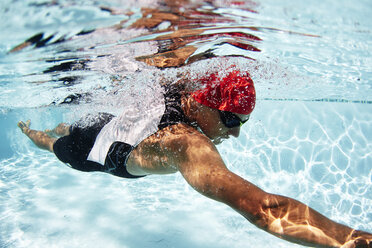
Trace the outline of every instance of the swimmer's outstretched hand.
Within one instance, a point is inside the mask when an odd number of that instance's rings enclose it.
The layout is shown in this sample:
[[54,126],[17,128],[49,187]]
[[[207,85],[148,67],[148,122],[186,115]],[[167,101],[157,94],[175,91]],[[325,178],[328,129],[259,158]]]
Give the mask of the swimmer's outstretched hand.
[[25,132],[25,131],[29,129],[31,122],[30,120],[27,120],[25,124],[23,121],[19,121],[17,125],[18,125],[18,126],[24,134]]
[[341,248],[372,248],[372,234],[366,233],[368,232],[358,231],[354,231],[350,238],[350,240],[344,244]]

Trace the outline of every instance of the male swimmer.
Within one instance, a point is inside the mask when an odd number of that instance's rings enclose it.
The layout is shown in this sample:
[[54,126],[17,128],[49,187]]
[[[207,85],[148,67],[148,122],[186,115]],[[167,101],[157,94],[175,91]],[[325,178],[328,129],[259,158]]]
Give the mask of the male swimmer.
[[[18,126],[38,147],[51,151],[63,162],[78,170],[85,171],[99,171],[126,178],[137,178],[152,174],[163,174],[179,172],[192,187],[204,196],[226,204],[235,210],[256,226],[280,238],[296,243],[309,246],[326,247],[361,248],[372,247],[372,234],[350,228],[329,219],[302,203],[290,198],[265,192],[253,184],[228,170],[215,146],[230,136],[239,137],[240,127],[247,121],[254,108],[256,98],[254,85],[248,73],[233,71],[221,77],[216,73],[205,79],[199,80],[203,87],[190,93],[181,84],[164,86],[164,100],[158,104],[143,110],[135,116],[124,110],[122,114],[116,117],[110,114],[102,113],[95,117],[93,122],[83,119],[72,125],[60,124],[55,129],[44,132],[30,129],[30,122],[19,122]],[[56,135],[63,136],[57,139]]]

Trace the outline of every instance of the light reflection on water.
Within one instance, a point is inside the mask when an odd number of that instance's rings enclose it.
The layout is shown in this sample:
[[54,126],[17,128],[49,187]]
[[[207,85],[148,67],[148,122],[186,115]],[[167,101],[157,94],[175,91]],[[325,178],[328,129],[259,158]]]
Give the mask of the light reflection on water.
[[[129,181],[97,173],[81,173],[67,168],[52,155],[34,148],[16,128],[16,122],[21,119],[32,118],[34,128],[41,129],[49,128],[61,121],[69,121],[102,100],[111,90],[130,85],[143,84],[160,75],[173,79],[186,67],[161,70],[137,62],[132,58],[155,53],[158,45],[157,41],[135,43],[126,41],[146,35],[144,30],[116,30],[108,28],[58,44],[10,55],[4,53],[39,31],[50,33],[57,28],[60,37],[67,33],[72,37],[93,18],[95,27],[108,27],[123,19],[129,19],[126,15],[114,16],[102,11],[88,1],[88,8],[66,0],[61,8],[52,5],[36,15],[33,8],[19,8],[31,17],[28,26],[18,28],[26,33],[18,32],[11,38],[11,30],[5,30],[10,37],[1,36],[0,77],[1,82],[0,107],[1,137],[6,137],[1,145],[0,160],[0,247],[23,247],[215,247],[247,247],[247,243],[259,247],[298,247],[258,230],[229,208],[203,198],[191,189],[179,175],[155,176]],[[252,69],[259,101],[249,123],[245,125],[239,139],[226,140],[219,148],[228,167],[269,192],[290,196],[307,204],[336,221],[371,232],[372,220],[372,155],[371,67],[370,18],[364,14],[371,8],[367,1],[358,1],[362,7],[343,1],[336,5],[331,1],[314,1],[309,4],[266,0],[254,6],[256,12],[238,10],[225,6],[214,11],[234,19],[238,24],[256,28],[236,30],[236,24],[220,23],[220,27],[256,35],[263,41],[252,42],[261,52],[245,51],[244,55],[257,61],[231,58],[222,62]],[[59,103],[72,93],[83,94],[89,92],[94,102],[81,106],[38,108],[53,103]],[[75,57],[88,59],[83,70],[72,70],[41,73],[57,63],[46,60],[76,61]],[[213,48],[216,54],[232,54],[243,51],[218,45],[219,37],[198,43],[204,51]],[[218,58],[194,63],[186,68],[199,73],[207,66],[221,66]],[[46,13],[59,15],[65,13],[64,20],[70,24],[61,28],[60,22],[53,23]],[[83,13],[79,24],[68,13]],[[49,25],[40,25],[40,17],[49,20]],[[74,84],[62,79],[78,77]],[[134,19],[140,17],[139,9],[135,9]],[[18,25],[13,19],[12,27]]]

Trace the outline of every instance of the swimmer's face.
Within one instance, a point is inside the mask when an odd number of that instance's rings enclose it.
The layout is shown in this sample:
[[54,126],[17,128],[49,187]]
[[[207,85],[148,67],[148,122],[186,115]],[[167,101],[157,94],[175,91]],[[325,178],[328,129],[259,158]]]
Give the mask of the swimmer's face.
[[[231,136],[238,137],[240,133],[240,131],[241,125],[236,126],[232,127],[227,127],[221,119],[221,115],[217,125],[218,127],[218,132],[215,133],[215,136],[212,140],[214,144],[219,144],[223,142],[226,139],[230,138]],[[245,123],[245,122],[249,120],[250,115],[236,114],[235,115],[241,120]]]
[[[233,127],[228,127],[224,124],[222,118],[221,120],[221,115],[218,110],[207,107],[202,105],[200,111],[200,116],[197,121],[199,126],[202,130],[204,134],[212,140],[214,144],[218,144],[222,143],[226,139],[227,139],[231,136],[238,137],[240,133],[241,124]],[[236,116],[243,122],[247,121],[251,115],[233,114]]]

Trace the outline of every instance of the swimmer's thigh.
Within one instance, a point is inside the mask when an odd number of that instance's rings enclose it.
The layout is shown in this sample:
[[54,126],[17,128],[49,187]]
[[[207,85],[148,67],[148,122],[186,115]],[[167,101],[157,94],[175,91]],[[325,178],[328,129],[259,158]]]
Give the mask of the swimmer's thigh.
[[114,116],[110,114],[103,113],[99,113],[96,117],[89,116],[80,120],[74,124],[70,128],[70,135],[59,138],[54,144],[53,148],[54,152],[58,159],[65,163],[69,163],[72,168],[83,171],[102,171],[104,167],[100,164],[92,161],[88,161],[87,158],[94,144],[96,138],[103,126],[107,124]]

